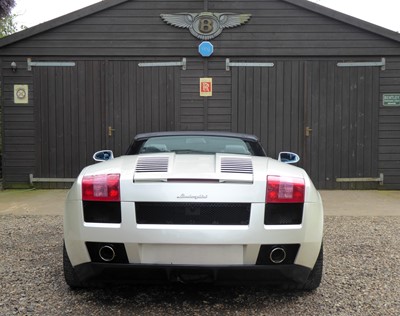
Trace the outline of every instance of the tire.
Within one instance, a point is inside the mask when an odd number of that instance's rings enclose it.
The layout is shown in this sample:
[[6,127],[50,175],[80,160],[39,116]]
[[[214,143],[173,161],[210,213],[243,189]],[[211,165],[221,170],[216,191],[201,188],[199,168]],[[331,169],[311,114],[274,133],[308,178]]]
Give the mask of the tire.
[[79,279],[77,276],[75,271],[71,263],[66,250],[65,243],[63,245],[63,263],[64,277],[67,284],[71,289],[74,289],[84,287],[84,285]]
[[323,271],[323,245],[321,245],[321,248],[316,262],[313,269],[310,274],[306,282],[301,286],[300,287],[301,290],[311,291],[317,289],[321,283]]
[[280,289],[288,291],[312,291],[318,288],[320,284],[322,279],[323,265],[323,245],[321,245],[320,251],[317,259],[315,264],[308,277],[308,278],[305,283],[285,283],[280,286]]

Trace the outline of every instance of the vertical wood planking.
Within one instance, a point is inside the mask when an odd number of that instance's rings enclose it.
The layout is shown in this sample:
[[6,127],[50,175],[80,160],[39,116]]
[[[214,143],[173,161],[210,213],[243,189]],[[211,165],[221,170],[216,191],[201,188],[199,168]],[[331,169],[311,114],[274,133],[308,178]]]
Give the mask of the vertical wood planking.
[[179,130],[205,130],[207,125],[207,117],[204,108],[204,97],[200,97],[199,86],[199,78],[204,77],[203,61],[198,58],[191,58],[187,60],[187,70],[181,72],[181,90],[179,124]]
[[207,130],[232,131],[232,106],[233,108],[232,99],[232,80],[231,73],[225,70],[225,59],[215,58],[204,64],[209,68],[205,71],[205,75],[212,78],[213,82],[213,95],[210,97],[203,97],[206,102],[206,112]]
[[135,135],[139,133],[175,129],[175,106],[177,88],[179,88],[177,81],[179,77],[179,71],[169,67],[138,67],[139,61],[135,60],[113,60],[108,62],[108,76],[109,80],[106,87],[108,96],[107,121],[107,126],[112,126],[115,130],[112,136],[107,136],[108,142],[108,148],[112,149],[117,156],[123,154]]
[[232,67],[232,126],[234,131],[255,134],[259,136],[269,155],[275,158],[279,152],[285,150],[300,151],[299,140],[303,140],[301,133],[303,127],[302,102],[300,95],[300,91],[302,91],[302,85],[298,83],[303,81],[299,62],[283,61],[275,61],[275,66],[271,68],[257,67]]
[[[380,104],[379,111],[379,152],[377,162],[379,161],[379,168],[380,172],[384,173],[385,179],[385,184],[384,188],[389,189],[400,189],[400,106],[383,106],[383,94],[400,94],[400,58],[396,56],[387,60],[386,70],[378,73],[380,77],[379,96],[375,92],[372,97]],[[378,125],[378,122],[373,122],[377,125]]]
[[[79,61],[75,67],[67,68],[52,67],[34,68],[34,79],[39,92],[34,94],[37,99],[36,118],[38,122],[36,133],[41,141],[37,147],[37,167],[35,171],[39,177],[64,178],[69,178],[77,176],[81,169],[91,162],[91,157],[94,151],[100,149],[105,145],[101,133],[104,129],[104,107],[102,89],[103,76],[102,63],[95,61]],[[47,187],[59,187],[59,185],[52,184]]]
[[379,177],[376,163],[377,151],[376,135],[378,130],[373,118],[377,116],[376,98],[372,96],[377,94],[378,80],[378,70],[370,67],[352,67],[338,68],[334,61],[315,61],[308,68],[308,77],[312,86],[309,90],[312,95],[310,102],[305,103],[311,113],[312,133],[308,142],[307,156],[307,163],[305,167],[319,188],[334,189],[361,189],[376,188],[378,183],[337,183],[335,178],[350,178]]

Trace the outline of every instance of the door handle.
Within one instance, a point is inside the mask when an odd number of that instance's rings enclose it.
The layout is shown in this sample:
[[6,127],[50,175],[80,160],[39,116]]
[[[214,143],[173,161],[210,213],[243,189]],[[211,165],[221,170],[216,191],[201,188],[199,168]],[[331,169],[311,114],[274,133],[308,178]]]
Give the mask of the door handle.
[[113,126],[109,126],[108,129],[108,136],[111,137],[112,136],[114,131],[116,130],[111,127]]
[[310,137],[311,136],[312,128],[311,128],[307,126],[305,129],[305,135],[306,137]]

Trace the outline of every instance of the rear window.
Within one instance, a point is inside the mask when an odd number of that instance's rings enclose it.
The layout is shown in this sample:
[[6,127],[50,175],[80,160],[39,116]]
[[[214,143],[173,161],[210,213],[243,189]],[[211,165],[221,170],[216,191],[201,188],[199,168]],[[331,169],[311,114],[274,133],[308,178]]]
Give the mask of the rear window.
[[249,143],[241,139],[237,138],[214,136],[168,136],[164,137],[156,137],[150,138],[143,142],[139,149],[139,154],[165,152],[173,152],[177,154],[207,154],[226,153],[231,154],[254,155],[253,149]]

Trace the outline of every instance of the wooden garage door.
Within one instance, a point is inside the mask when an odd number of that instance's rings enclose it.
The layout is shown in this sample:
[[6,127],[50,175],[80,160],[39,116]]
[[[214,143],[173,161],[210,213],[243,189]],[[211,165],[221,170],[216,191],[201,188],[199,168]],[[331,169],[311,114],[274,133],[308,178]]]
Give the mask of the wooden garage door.
[[107,70],[107,124],[104,131],[107,136],[107,148],[112,149],[116,155],[120,155],[124,153],[134,136],[138,133],[158,131],[176,130],[176,109],[179,105],[179,94],[180,90],[179,79],[181,71],[179,67],[138,67],[139,61],[108,61]]
[[94,152],[105,146],[105,135],[104,131],[105,119],[104,89],[105,85],[104,78],[104,61],[78,61],[74,67],[33,67],[34,82],[36,146],[36,161],[35,176],[49,178],[71,178],[76,177],[84,166],[93,163],[92,156]]
[[316,185],[319,189],[372,188],[376,187],[378,183],[371,182],[352,184],[336,182],[336,178],[353,178],[378,177],[377,163],[379,90],[379,67],[337,67],[337,61],[273,61],[274,67],[240,67],[232,68],[232,131],[251,133],[259,136],[269,156],[276,157],[280,151],[293,151],[300,154],[302,159],[299,165],[307,170]]
[[273,61],[274,67],[232,67],[232,130],[236,132],[251,133],[259,136],[270,157],[276,157],[280,151],[293,151],[303,156],[303,148],[304,96],[304,62],[298,61]]
[[363,189],[376,188],[379,184],[375,182],[353,183],[337,183],[336,178],[378,178],[378,122],[379,100],[379,67],[338,67],[336,61],[316,61],[306,63],[305,102],[305,128],[310,127],[309,136],[305,138],[305,148],[303,165],[311,175],[317,187],[322,189],[343,189],[352,188]]

